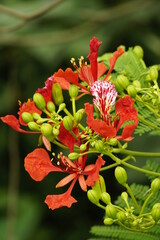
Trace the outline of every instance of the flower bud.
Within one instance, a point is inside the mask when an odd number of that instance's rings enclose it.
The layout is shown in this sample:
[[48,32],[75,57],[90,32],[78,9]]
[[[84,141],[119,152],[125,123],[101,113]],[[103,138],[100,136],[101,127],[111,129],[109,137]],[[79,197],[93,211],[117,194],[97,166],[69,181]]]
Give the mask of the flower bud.
[[123,201],[128,202],[128,196],[127,192],[122,192],[121,195],[122,200],[125,200]]
[[55,128],[53,128],[53,134],[54,136],[58,136],[59,134],[59,129]]
[[143,58],[144,53],[142,47],[138,45],[136,45],[133,49],[133,50],[140,59],[144,59]]
[[68,155],[68,156],[70,160],[75,160],[79,158],[79,153],[73,152]]
[[81,144],[80,147],[80,151],[82,151],[82,152],[86,150],[87,147],[86,144]]
[[29,129],[33,131],[40,131],[40,128],[38,124],[34,122],[29,122],[28,125]]
[[120,222],[124,222],[126,219],[127,218],[125,213],[123,211],[119,211],[117,214],[117,218]]
[[152,181],[151,185],[151,189],[153,193],[158,192],[160,189],[160,178],[156,178]]
[[84,109],[80,109],[75,113],[74,118],[74,119],[76,123],[80,123],[81,122],[85,112],[84,113]]
[[78,86],[77,86],[73,84],[71,84],[69,88],[69,94],[71,98],[76,98],[78,94]]
[[112,225],[114,222],[115,221],[111,218],[105,218],[104,220],[104,224],[107,225]]
[[122,89],[126,89],[129,84],[129,79],[125,76],[121,74],[122,75],[118,75],[116,80],[118,84],[119,84]]
[[72,131],[73,125],[73,121],[71,117],[69,116],[65,116],[63,119],[63,124],[66,130],[68,131]]
[[61,103],[59,106],[57,113],[58,113],[66,108],[66,104],[65,103]]
[[56,105],[59,105],[64,102],[63,94],[62,91],[61,87],[59,83],[54,83],[52,87],[52,96],[54,101]]
[[39,109],[43,111],[45,109],[45,105],[46,105],[44,97],[39,93],[35,93],[33,96],[33,101]]
[[41,118],[40,114],[36,113],[33,113],[32,115],[34,120],[39,120],[37,119]]
[[137,91],[135,87],[136,86],[130,85],[127,87],[127,91],[128,93],[131,97],[135,97],[137,93]]
[[101,199],[104,203],[108,205],[109,204],[111,203],[111,199],[110,195],[106,192],[103,192],[101,195]]
[[34,121],[33,120],[33,117],[31,113],[27,112],[23,112],[21,116],[22,116],[23,121],[27,123],[30,122]]
[[97,141],[96,141],[95,145],[95,149],[100,152],[102,152],[104,148],[104,144],[103,141],[99,140]]
[[156,67],[151,67],[149,71],[149,74],[152,80],[155,81],[158,79],[158,71]]
[[140,89],[141,88],[141,84],[140,81],[136,80],[134,80],[132,84],[133,84],[133,85],[136,89]]
[[96,191],[92,189],[91,189],[87,191],[87,196],[90,201],[94,204],[97,205],[99,202],[99,197]]
[[115,207],[111,204],[109,204],[108,206],[107,204],[105,211],[108,217],[114,219],[116,219],[117,213],[117,211]]
[[156,208],[155,206],[155,204],[152,208],[152,212],[151,213],[153,218],[156,222],[160,220],[160,207],[158,204]]
[[109,141],[110,145],[112,146],[116,146],[118,142],[119,141],[115,138],[111,138]]
[[127,180],[127,174],[125,169],[119,166],[117,168],[116,166],[115,172],[115,176],[118,182],[122,185],[126,184]]
[[156,208],[160,208],[160,203],[155,203],[152,208],[152,209]]
[[43,123],[41,126],[40,130],[41,129],[42,136],[43,135],[47,138],[53,137],[53,131],[52,133],[53,129],[51,125],[47,123]]
[[53,102],[49,101],[48,103],[47,101],[47,108],[51,113],[54,112],[55,112],[55,104]]
[[104,179],[100,174],[99,176],[99,180],[95,182],[94,186],[91,188],[96,191],[99,196],[100,199],[102,193],[105,192],[106,192],[106,187]]
[[117,81],[117,79],[113,82],[111,83],[113,83],[115,87],[117,92],[121,94],[122,92],[123,94],[123,89]]

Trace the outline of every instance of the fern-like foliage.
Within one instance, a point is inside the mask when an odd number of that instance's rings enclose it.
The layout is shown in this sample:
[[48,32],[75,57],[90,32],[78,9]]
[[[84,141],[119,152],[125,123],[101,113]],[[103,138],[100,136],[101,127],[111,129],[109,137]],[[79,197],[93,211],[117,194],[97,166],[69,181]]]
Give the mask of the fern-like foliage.
[[[152,160],[147,160],[145,166],[143,167],[144,169],[159,173],[160,173],[160,165],[159,160],[155,161],[157,160],[152,161],[154,160],[150,161]],[[152,175],[146,174],[146,176],[147,176],[149,180],[153,180],[155,177]]]
[[94,236],[95,234],[96,238],[91,238],[88,240],[103,240],[101,239],[110,240],[146,240],[159,240],[160,238],[159,234],[157,235],[150,233],[136,232],[136,233],[129,230],[126,230],[118,226],[109,226],[111,227],[103,226],[93,226],[90,231]]

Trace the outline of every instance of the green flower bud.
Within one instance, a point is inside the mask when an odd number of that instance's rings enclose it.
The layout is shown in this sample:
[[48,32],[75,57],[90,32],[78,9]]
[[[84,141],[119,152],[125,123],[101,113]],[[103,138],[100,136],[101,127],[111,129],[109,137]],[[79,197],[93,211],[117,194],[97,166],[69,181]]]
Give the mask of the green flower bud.
[[82,151],[82,152],[86,150],[87,147],[86,144],[81,144],[80,147],[80,151]]
[[51,113],[54,112],[55,112],[55,104],[53,102],[49,101],[48,103],[47,101],[47,108]]
[[123,211],[119,211],[117,214],[117,218],[120,222],[124,222],[126,219],[127,218],[125,213]]
[[117,92],[119,93],[123,93],[123,89],[117,81],[116,79],[113,83],[115,87]]
[[44,110],[46,105],[44,97],[39,93],[35,93],[33,96],[33,101],[39,109],[43,111]]
[[97,141],[96,141],[95,145],[95,149],[100,152],[102,152],[104,149],[104,145],[103,141],[99,140]]
[[72,131],[73,125],[73,121],[71,117],[69,116],[65,116],[63,119],[63,124],[66,130],[71,131]]
[[118,140],[115,138],[111,138],[109,141],[110,145],[112,146],[116,146],[118,144]]
[[105,211],[108,217],[114,219],[116,219],[117,213],[117,211],[115,207],[111,204],[109,204],[108,206],[107,204]]
[[58,113],[66,108],[66,104],[65,103],[61,103],[59,106],[57,113]]
[[157,203],[153,205],[152,209],[160,208],[160,203]]
[[71,98],[76,98],[78,94],[78,86],[77,86],[73,84],[71,86],[70,84],[69,90],[69,94]]
[[33,113],[32,115],[34,120],[39,120],[37,119],[41,118],[40,114],[36,113]]
[[123,201],[128,202],[128,196],[127,192],[122,192],[121,195],[122,200],[125,200]]
[[153,206],[151,214],[152,214],[152,217],[156,222],[160,220],[160,206],[154,207],[156,206]]
[[136,80],[134,80],[132,84],[133,84],[133,85],[136,89],[140,89],[141,88],[141,84],[140,81]]
[[154,191],[154,193],[159,191],[160,189],[160,179],[158,178],[157,178],[153,180],[151,184],[151,189],[153,193]]
[[41,129],[42,136],[43,135],[48,138],[49,136],[49,138],[52,137],[53,137],[53,131],[52,133],[53,129],[51,125],[47,123],[43,123],[41,126],[40,130]]
[[126,89],[129,84],[129,79],[125,76],[121,74],[122,75],[118,75],[116,80],[118,84],[119,84],[122,89]]
[[148,82],[152,81],[150,74],[147,74],[146,77],[146,81]]
[[136,45],[133,49],[133,50],[140,59],[144,59],[143,58],[144,53],[142,47],[138,45]]
[[118,182],[122,185],[126,184],[127,180],[127,174],[125,169],[119,166],[117,168],[116,166],[115,172],[115,176]]
[[23,121],[27,123],[30,122],[34,121],[33,120],[33,117],[31,113],[27,112],[23,112],[21,116],[22,116]]
[[135,220],[130,224],[134,227],[136,227],[138,223],[138,222],[139,221]]
[[137,91],[135,87],[136,86],[130,85],[127,87],[127,91],[128,93],[131,97],[135,97],[137,95]]
[[91,189],[87,191],[87,196],[90,201],[94,204],[97,205],[99,202],[99,197],[96,191],[92,189]]
[[155,81],[158,79],[158,71],[156,67],[151,67],[149,71],[149,74],[152,80]]
[[56,105],[59,105],[64,102],[63,94],[62,91],[61,87],[59,83],[54,83],[52,87],[52,96],[54,101]]
[[80,123],[81,122],[85,112],[84,113],[84,109],[80,109],[75,113],[74,118],[74,119],[76,123]]
[[106,187],[104,179],[100,174],[99,177],[99,181],[96,181],[93,187],[91,188],[96,191],[99,196],[100,199],[102,193],[105,192],[106,192]]
[[55,128],[53,128],[53,134],[54,136],[58,136],[59,134],[59,129]]
[[101,195],[101,200],[106,204],[110,204],[111,203],[111,199],[110,195],[106,192],[103,192]]
[[29,122],[28,125],[29,129],[33,131],[40,131],[40,128],[38,124],[34,122]]
[[115,221],[111,218],[105,218],[104,220],[104,224],[107,225],[112,225],[114,222]]
[[68,156],[70,160],[75,160],[79,158],[79,153],[73,152],[68,155]]

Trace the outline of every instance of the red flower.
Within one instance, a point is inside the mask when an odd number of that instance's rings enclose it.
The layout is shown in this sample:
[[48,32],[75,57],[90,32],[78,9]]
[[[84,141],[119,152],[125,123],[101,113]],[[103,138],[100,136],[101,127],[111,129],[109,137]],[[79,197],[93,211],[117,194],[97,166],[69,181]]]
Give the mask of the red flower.
[[[128,141],[132,139],[131,135],[136,127],[138,123],[138,121],[137,110],[133,107],[134,102],[130,96],[126,96],[118,100],[115,106],[115,113],[116,111],[115,119],[110,118],[109,122],[104,121],[101,119],[94,119],[93,114],[93,105],[88,103],[85,104],[85,111],[87,115],[87,123],[95,132],[99,133],[102,137],[106,138],[110,138],[115,137],[120,140],[124,140]],[[116,136],[117,133],[120,128],[126,121],[132,121],[135,123],[131,123],[123,128],[122,135],[120,136]]]
[[[55,187],[62,187],[72,181],[72,182],[68,190],[64,194],[56,195],[48,195],[46,198],[45,203],[53,210],[60,207],[65,206],[70,207],[76,200],[71,196],[71,192],[77,180],[79,181],[80,186],[83,191],[87,191],[87,186],[93,186],[94,182],[99,180],[99,171],[101,167],[106,162],[99,156],[95,164],[91,164],[85,167],[87,155],[81,156],[78,160],[72,161],[65,156],[60,153],[58,159],[55,158],[57,162],[56,164],[52,164],[49,156],[47,152],[43,149],[39,148],[28,154],[25,159],[25,169],[35,181],[40,181],[51,172],[63,172],[69,174],[58,183]],[[88,176],[87,177],[86,181],[84,176]]]
[[41,94],[44,98],[46,103],[49,101],[53,101],[52,96],[52,88],[53,84],[55,81],[54,82],[54,78],[52,75],[51,77],[47,79],[45,83],[45,87],[41,88],[38,88],[36,92]]

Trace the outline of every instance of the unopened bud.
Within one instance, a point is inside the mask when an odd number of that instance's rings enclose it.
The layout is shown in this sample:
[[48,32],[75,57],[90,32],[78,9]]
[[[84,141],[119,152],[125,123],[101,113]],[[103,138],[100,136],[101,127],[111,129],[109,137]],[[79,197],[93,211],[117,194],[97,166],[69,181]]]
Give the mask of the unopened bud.
[[104,179],[100,174],[99,176],[99,180],[95,182],[94,186],[91,188],[96,191],[99,196],[100,199],[102,193],[105,192],[106,192],[106,187]]
[[53,128],[53,135],[58,136],[59,134],[59,129],[55,128]]
[[58,113],[66,108],[66,104],[65,103],[61,103],[59,106],[57,113]]
[[115,176],[118,182],[122,185],[126,184],[127,180],[127,174],[125,169],[119,166],[117,168],[116,166],[115,172]]
[[151,213],[153,218],[156,222],[160,220],[160,207],[158,204],[157,207],[153,206],[152,208],[152,212]]
[[87,147],[86,144],[81,144],[80,147],[80,151],[82,151],[82,152],[86,150]]
[[76,85],[72,84],[71,84],[69,88],[69,94],[71,98],[76,98],[78,94],[78,87]]
[[74,119],[76,123],[80,123],[81,122],[85,112],[84,113],[84,109],[80,109],[75,113],[74,118]]
[[121,74],[122,75],[118,75],[116,80],[118,84],[119,84],[122,89],[126,89],[129,84],[129,79],[125,76]]
[[111,203],[111,199],[110,195],[106,192],[103,192],[101,195],[101,199],[104,203],[108,205],[109,204]]
[[66,130],[71,131],[72,131],[73,125],[73,121],[71,117],[69,116],[65,116],[63,119],[63,124]]
[[45,109],[45,105],[46,105],[44,97],[39,93],[35,93],[33,96],[33,101],[39,109],[43,111]]
[[107,204],[105,211],[108,217],[114,219],[116,219],[117,213],[117,211],[115,207],[111,204],[109,204],[108,206]]
[[47,108],[51,113],[54,112],[55,112],[55,104],[53,102],[49,101],[48,103],[47,101]]
[[27,112],[23,112],[21,116],[22,116],[23,121],[27,123],[33,121],[33,117],[31,113]]
[[68,156],[70,160],[75,160],[79,158],[79,153],[73,152],[68,155]]
[[105,218],[104,220],[104,224],[107,225],[112,225],[114,222],[115,221],[111,218]]
[[117,218],[120,222],[124,222],[126,219],[126,215],[123,211],[119,211],[117,214]]
[[87,191],[87,196],[90,201],[94,204],[97,205],[99,202],[99,197],[96,191],[92,189],[91,189]]
[[110,145],[112,146],[116,146],[118,142],[119,141],[115,138],[111,138],[109,141]]
[[158,79],[158,71],[156,67],[151,67],[149,71],[149,74],[152,80],[155,81]]
[[127,91],[128,93],[131,97],[135,97],[137,95],[137,91],[135,87],[136,86],[130,85],[127,87]]
[[96,141],[95,145],[95,149],[100,152],[102,152],[104,148],[104,144],[103,141],[99,140],[97,141]]
[[127,192],[122,192],[121,195],[122,200],[125,200],[123,201],[128,202],[128,196]]
[[159,191],[160,189],[160,178],[156,178],[152,181],[151,186],[152,193],[153,191],[154,193]]
[[141,88],[141,84],[140,81],[136,80],[134,80],[132,84],[133,84],[133,85],[136,89],[140,89]]
[[32,115],[34,120],[39,120],[37,119],[41,118],[40,114],[36,113],[33,113]]
[[63,94],[62,91],[61,87],[59,83],[54,83],[52,87],[52,96],[55,103],[55,104],[59,105],[64,102]]
[[140,59],[144,59],[143,58],[144,53],[142,47],[138,45],[136,45],[133,49],[133,50]]
[[40,131],[40,128],[38,124],[34,122],[29,122],[28,125],[29,129],[33,131]]
[[43,135],[47,138],[53,137],[53,131],[52,133],[53,129],[51,125],[47,123],[43,123],[41,126],[41,131],[42,135]]

